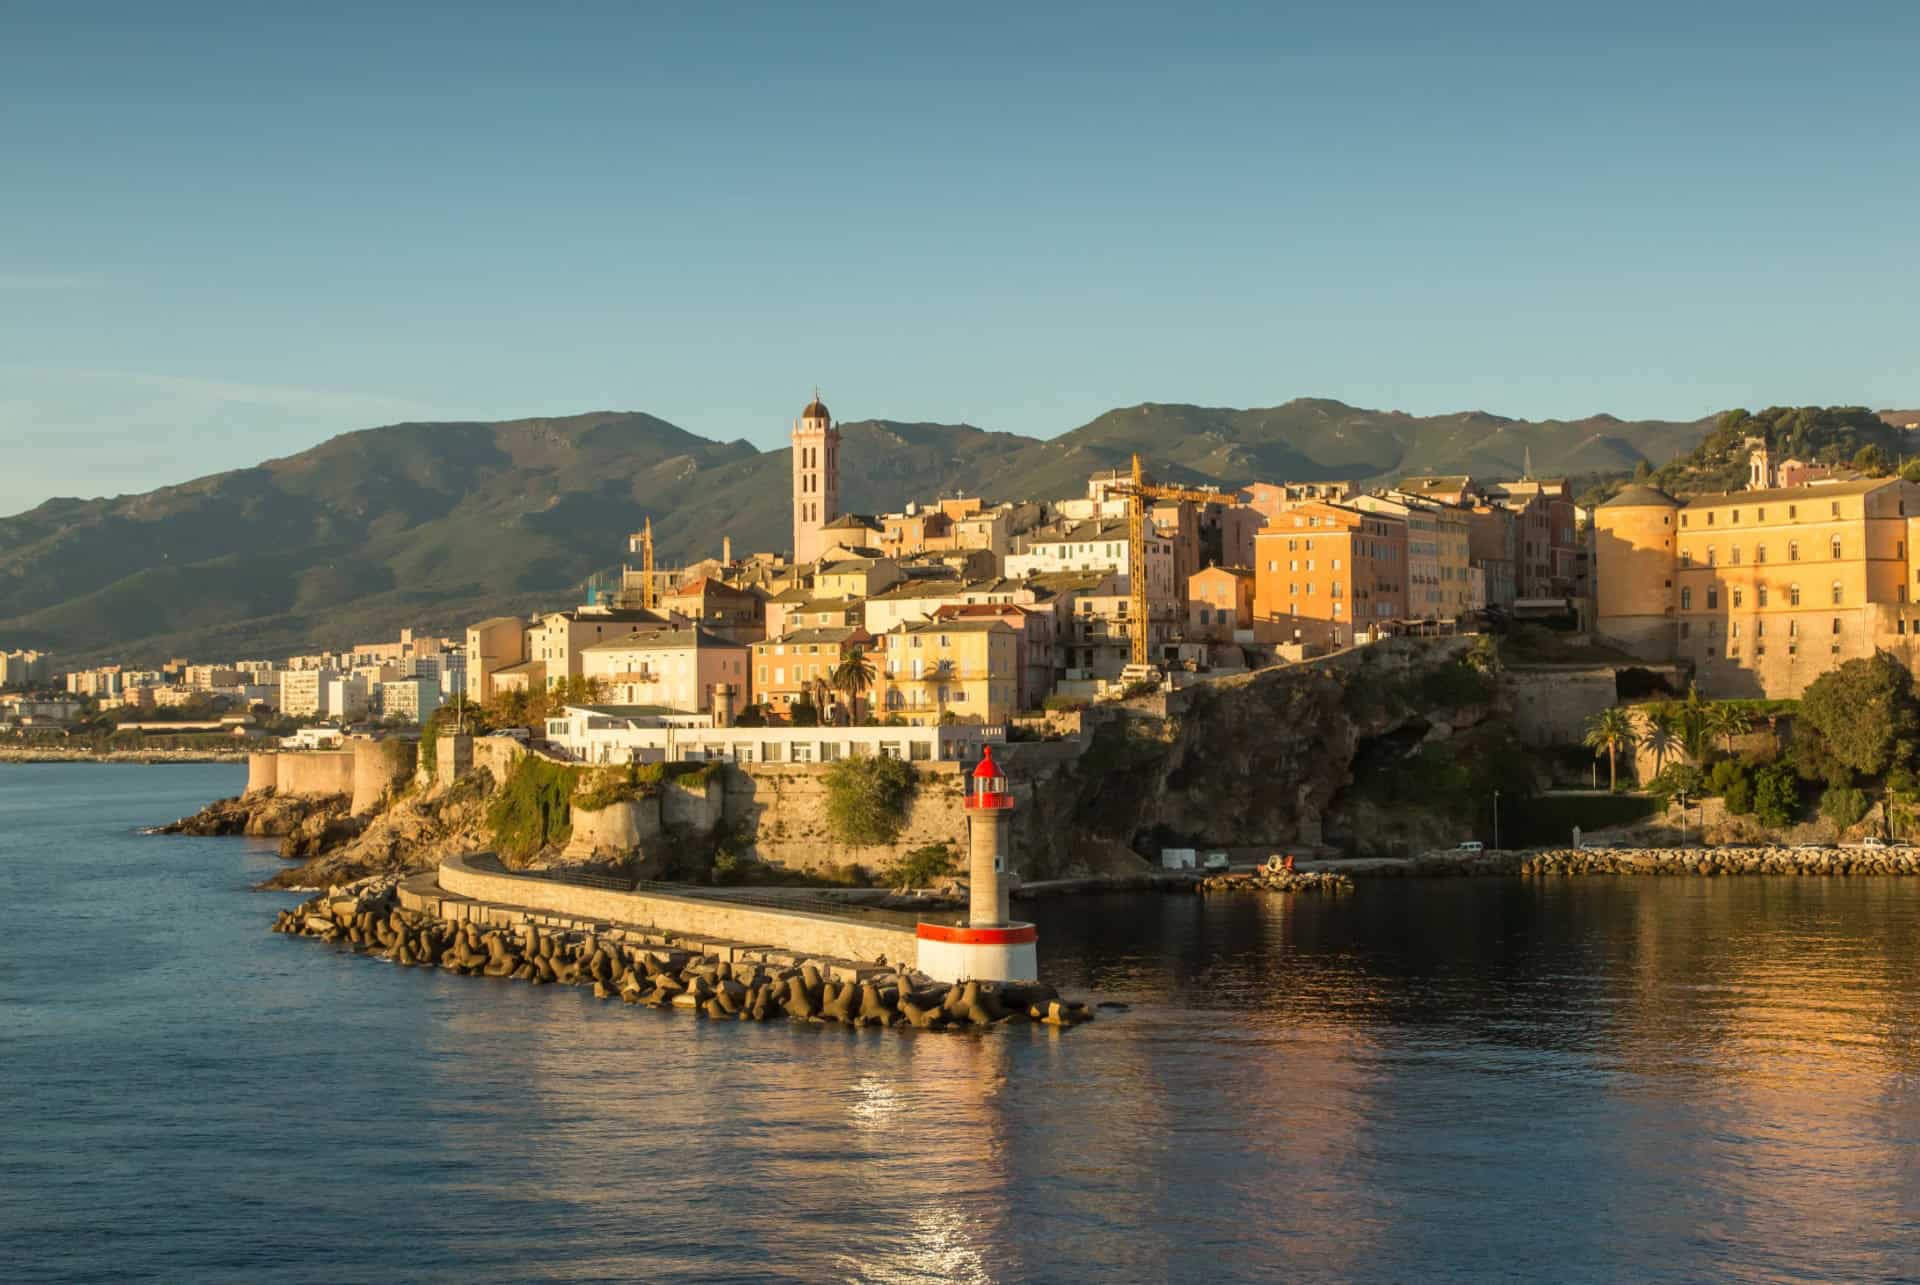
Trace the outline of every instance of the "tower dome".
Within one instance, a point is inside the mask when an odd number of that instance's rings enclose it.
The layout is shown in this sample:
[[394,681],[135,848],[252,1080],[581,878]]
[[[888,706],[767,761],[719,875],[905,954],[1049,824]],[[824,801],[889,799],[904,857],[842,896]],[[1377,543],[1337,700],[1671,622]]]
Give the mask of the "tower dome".
[[826,422],[832,422],[830,413],[816,391],[814,399],[803,409],[801,420],[816,420]]

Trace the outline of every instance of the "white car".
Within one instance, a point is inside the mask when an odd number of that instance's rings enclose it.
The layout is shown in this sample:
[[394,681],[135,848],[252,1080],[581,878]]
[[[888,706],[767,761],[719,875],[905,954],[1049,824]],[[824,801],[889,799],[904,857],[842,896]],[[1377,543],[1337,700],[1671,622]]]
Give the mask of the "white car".
[[1205,858],[1203,867],[1205,871],[1212,873],[1225,872],[1230,869],[1230,861],[1228,855],[1224,852],[1209,852]]
[[1456,851],[1463,853],[1479,853],[1485,851],[1485,845],[1479,840],[1464,840],[1457,845]]

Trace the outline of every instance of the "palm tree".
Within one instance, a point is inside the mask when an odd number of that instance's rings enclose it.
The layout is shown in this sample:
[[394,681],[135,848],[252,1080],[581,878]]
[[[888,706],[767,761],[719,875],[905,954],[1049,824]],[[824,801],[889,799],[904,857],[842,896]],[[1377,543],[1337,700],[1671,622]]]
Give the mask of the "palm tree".
[[1679,706],[1676,718],[1679,735],[1689,757],[1698,762],[1710,746],[1713,733],[1709,723],[1711,708],[1701,697],[1697,688],[1690,685],[1686,700]]
[[850,719],[855,721],[859,718],[859,704],[864,694],[872,688],[875,678],[875,670],[871,660],[864,651],[856,649],[849,652],[835,668],[832,675],[832,686],[847,696],[851,707]]
[[1675,723],[1673,711],[1667,703],[1660,701],[1641,710],[1640,719],[1643,729],[1639,741],[1654,754],[1656,761],[1656,774],[1663,770],[1665,758],[1680,744],[1675,733]]
[[1748,732],[1752,725],[1752,717],[1747,709],[1733,702],[1723,701],[1711,706],[1706,715],[1708,727],[1712,735],[1724,738],[1728,755],[1734,754],[1733,742],[1735,738]]
[[952,681],[955,672],[953,663],[950,659],[942,657],[925,668],[920,680],[933,690],[935,695],[938,722],[945,722],[947,692],[946,685]]
[[1588,720],[1584,744],[1595,751],[1596,757],[1602,752],[1606,754],[1609,765],[1610,791],[1617,790],[1617,776],[1616,755],[1630,749],[1638,742],[1632,719],[1625,709],[1615,706],[1601,711]]

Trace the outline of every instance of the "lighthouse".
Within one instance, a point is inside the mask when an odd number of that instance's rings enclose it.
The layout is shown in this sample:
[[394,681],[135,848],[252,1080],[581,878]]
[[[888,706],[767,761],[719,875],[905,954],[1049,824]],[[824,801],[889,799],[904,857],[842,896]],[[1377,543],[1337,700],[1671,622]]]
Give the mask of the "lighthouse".
[[1010,920],[1007,877],[1011,843],[1011,817],[1015,804],[1000,766],[994,761],[990,744],[971,775],[964,805],[969,831],[969,914],[965,924],[947,925],[923,922],[917,926],[919,970],[941,981],[983,980],[1024,981],[1037,979],[1037,932],[1033,924]]

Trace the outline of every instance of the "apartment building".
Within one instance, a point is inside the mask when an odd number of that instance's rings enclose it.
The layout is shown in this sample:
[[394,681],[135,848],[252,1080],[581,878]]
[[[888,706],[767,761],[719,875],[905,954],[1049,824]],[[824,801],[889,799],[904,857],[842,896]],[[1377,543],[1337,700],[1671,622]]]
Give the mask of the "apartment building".
[[949,720],[964,723],[1001,723],[1016,710],[1020,680],[1015,631],[999,620],[946,620],[904,625],[880,638],[881,647],[875,694],[877,707],[885,715],[898,715],[911,725],[922,726]]
[[1385,626],[1406,616],[1408,523],[1396,516],[1315,501],[1296,505],[1256,536],[1254,630],[1259,641],[1337,647],[1365,640],[1376,627]]

